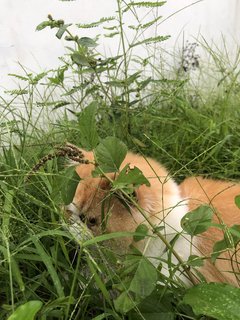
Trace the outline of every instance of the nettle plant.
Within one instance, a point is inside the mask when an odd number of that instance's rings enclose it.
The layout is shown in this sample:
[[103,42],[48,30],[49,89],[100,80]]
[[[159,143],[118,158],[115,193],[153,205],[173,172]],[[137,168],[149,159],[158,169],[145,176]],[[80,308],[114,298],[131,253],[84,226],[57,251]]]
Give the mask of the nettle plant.
[[[61,40],[62,36],[71,46],[65,46],[70,53],[61,58],[63,65],[50,76],[50,73],[46,73],[48,81],[50,87],[55,87],[62,90],[61,99],[51,101],[47,100],[40,103],[42,105],[51,106],[55,109],[64,107],[73,112],[77,113],[82,110],[92,99],[97,100],[99,108],[98,113],[104,119],[108,122],[111,121],[120,125],[120,129],[126,140],[131,132],[131,114],[137,108],[143,106],[143,101],[149,99],[154,93],[148,90],[157,82],[167,83],[168,79],[155,80],[153,76],[146,76],[144,70],[153,64],[154,55],[152,51],[156,50],[158,44],[168,39],[169,36],[158,35],[157,27],[163,18],[158,14],[159,8],[165,4],[165,1],[158,1],[154,2],[150,1],[143,2],[125,1],[118,0],[116,3],[117,7],[116,16],[102,18],[98,21],[87,24],[68,24],[61,20],[56,20],[49,14],[48,19],[37,26],[37,30],[41,30],[48,27],[52,29],[57,29],[56,37]],[[103,37],[112,38],[118,48],[116,56],[105,57],[97,50],[101,35],[96,34],[95,38],[83,36],[75,35],[72,30],[79,29],[81,35],[81,29],[85,31],[97,27],[103,29]],[[145,47],[146,57],[142,58],[136,55],[138,47]],[[156,26],[155,37],[146,37],[145,35],[149,28]],[[134,24],[126,26],[125,16],[130,16]],[[139,10],[145,9],[144,16],[140,19]],[[176,81],[176,87],[180,87],[180,81]],[[130,32],[129,40],[126,34]],[[153,19],[149,19],[148,16],[153,16]],[[153,70],[151,67],[151,74]]]

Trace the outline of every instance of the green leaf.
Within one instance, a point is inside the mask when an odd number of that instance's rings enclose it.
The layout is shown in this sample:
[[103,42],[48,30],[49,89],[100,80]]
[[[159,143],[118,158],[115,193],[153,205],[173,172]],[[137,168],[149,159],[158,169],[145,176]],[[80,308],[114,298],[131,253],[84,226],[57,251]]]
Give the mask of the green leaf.
[[213,211],[212,208],[206,205],[201,205],[203,206],[200,206],[196,209],[192,211],[187,213],[182,219],[181,221],[181,225],[184,231],[186,231],[189,235],[193,236],[202,233],[208,229],[211,225],[213,215]]
[[51,27],[52,29],[55,25],[53,21],[47,20],[49,21],[44,21],[38,25],[37,24],[36,31],[40,31],[46,28],[47,27]]
[[166,288],[166,286],[160,286],[158,285],[152,293],[137,306],[137,310],[130,311],[130,320],[140,320],[144,319],[149,320],[176,320],[176,314],[175,305],[176,301],[174,295],[172,291]]
[[36,31],[40,31],[46,28],[46,27],[50,27],[51,29],[54,28],[59,28],[64,25],[64,21],[62,20],[53,20],[49,19],[48,21],[44,21],[41,23],[36,27]]
[[63,35],[66,31],[67,29],[71,24],[64,24],[62,25],[61,25],[57,33],[56,32],[56,37],[59,39],[61,39]]
[[125,144],[121,141],[118,139],[114,137],[108,137],[102,141],[95,149],[95,153],[96,159],[98,165],[104,173],[117,172],[119,169],[121,164],[126,156],[127,152],[127,148]]
[[95,48],[98,44],[92,39],[88,37],[82,37],[78,40],[78,44],[85,47],[90,48],[88,47],[92,48],[91,47]]
[[137,242],[144,239],[148,234],[148,228],[145,224],[141,224],[136,228],[135,232],[138,233],[140,233],[140,235],[134,235],[133,238],[134,241]]
[[98,21],[87,24],[77,24],[76,26],[79,28],[92,28],[97,27],[101,24],[105,22],[109,22],[110,21],[115,20],[115,17],[111,16],[113,17],[104,17],[99,20]]
[[237,195],[235,198],[235,202],[236,206],[240,209],[240,195]]
[[154,1],[156,2],[149,1],[135,2],[133,1],[129,3],[128,6],[146,7],[149,8],[159,7],[163,6],[166,2],[167,1]]
[[144,44],[156,43],[165,41],[169,39],[171,37],[168,35],[166,36],[160,36],[154,37],[150,37],[142,41],[136,42],[130,45],[130,48]]
[[135,166],[132,170],[129,166],[129,164],[127,164],[121,171],[118,176],[117,179],[113,181],[113,187],[117,189],[125,189],[123,188],[129,189],[133,191],[132,189],[139,187],[141,185],[145,184],[146,186],[150,186],[150,184],[148,180],[143,174],[141,170],[136,167]]
[[229,249],[229,243],[224,239],[216,242],[215,241],[213,248],[211,256],[211,261],[214,263],[220,254]]
[[[126,313],[135,307],[135,306],[152,293],[155,288],[158,276],[156,268],[153,266],[149,260],[142,256],[130,256],[126,263],[126,270],[130,270],[129,274],[130,280],[125,287],[125,289],[114,302],[115,307],[118,311],[122,313]],[[131,272],[135,269],[134,273]]]
[[43,303],[40,301],[36,300],[32,300],[18,307],[14,312],[7,320],[34,320],[35,317],[37,313],[41,308]]
[[72,202],[74,196],[76,191],[76,189],[80,181],[80,177],[78,175],[75,170],[77,168],[74,166],[70,167],[69,167],[64,171],[63,175],[63,180],[61,186],[61,194],[65,205],[66,205]]
[[58,296],[59,297],[64,297],[64,292],[62,284],[60,280],[61,276],[56,270],[54,265],[53,264],[52,258],[46,250],[39,239],[38,240],[36,236],[30,236],[30,237],[36,248],[38,253],[46,267],[50,276],[51,277]]
[[211,256],[212,263],[213,262],[215,262],[217,258],[221,253],[230,249],[235,249],[238,244],[240,240],[240,225],[234,225],[231,227],[226,229],[224,233],[224,238],[221,240],[216,242],[213,247],[213,252]]
[[217,283],[205,283],[196,286],[187,290],[187,292],[183,298],[183,303],[188,304],[192,307],[195,314],[208,316],[218,320],[240,320],[240,289],[231,286],[227,284]]
[[88,105],[80,114],[78,119],[80,135],[80,140],[83,147],[89,150],[90,150],[94,149],[97,145],[99,141],[96,124],[96,117],[97,103],[98,102],[94,101]]
[[121,293],[117,299],[115,299],[114,304],[116,310],[124,314],[131,310],[132,309],[137,306],[137,301],[133,301],[136,300],[126,291],[125,291]]
[[86,66],[90,67],[89,59],[85,56],[84,55],[77,52],[74,52],[71,56],[72,61],[76,63],[78,65],[82,66]]
[[200,267],[204,265],[204,257],[200,257],[196,255],[193,255],[189,256],[187,263],[188,266],[196,267]]

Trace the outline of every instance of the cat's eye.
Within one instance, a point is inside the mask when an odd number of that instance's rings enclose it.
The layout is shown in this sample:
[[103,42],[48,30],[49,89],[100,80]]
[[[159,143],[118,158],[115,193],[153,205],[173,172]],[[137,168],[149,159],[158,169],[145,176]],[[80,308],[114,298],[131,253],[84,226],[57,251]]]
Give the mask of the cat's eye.
[[83,214],[79,214],[81,215],[79,217],[82,222],[85,222],[86,218],[87,217]]
[[137,199],[137,195],[136,191],[133,191],[131,195],[130,195],[135,201]]
[[96,225],[97,223],[97,219],[93,217],[92,217],[88,219],[87,224],[88,227],[92,227]]

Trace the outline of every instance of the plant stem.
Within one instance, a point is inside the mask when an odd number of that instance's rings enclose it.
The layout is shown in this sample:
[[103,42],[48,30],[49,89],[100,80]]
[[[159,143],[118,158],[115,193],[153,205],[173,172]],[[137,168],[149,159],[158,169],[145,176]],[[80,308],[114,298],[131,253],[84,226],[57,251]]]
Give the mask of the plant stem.
[[129,108],[129,102],[130,100],[128,86],[127,82],[128,76],[128,70],[127,53],[125,43],[123,25],[123,19],[122,21],[123,15],[121,7],[121,0],[117,0],[118,10],[119,21],[120,33],[122,47],[124,66],[124,80],[125,84],[124,86],[125,106],[125,116],[123,117],[123,121],[122,126],[123,126],[127,139],[130,129]]

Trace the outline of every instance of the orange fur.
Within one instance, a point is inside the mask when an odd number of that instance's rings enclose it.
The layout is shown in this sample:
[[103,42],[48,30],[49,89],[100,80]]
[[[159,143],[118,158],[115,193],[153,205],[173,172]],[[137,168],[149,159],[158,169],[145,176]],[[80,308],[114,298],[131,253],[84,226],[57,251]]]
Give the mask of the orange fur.
[[[120,168],[122,168],[127,164],[138,167],[149,181],[151,186],[142,185],[136,190],[136,197],[139,205],[153,224],[165,226],[163,232],[168,240],[172,239],[174,235],[181,231],[180,220],[188,210],[186,203],[188,203],[190,211],[201,204],[209,204],[214,207],[217,213],[214,218],[217,222],[219,215],[226,225],[240,224],[240,210],[234,205],[234,197],[240,193],[240,184],[236,184],[229,182],[216,181],[199,177],[187,179],[179,186],[173,181],[164,167],[154,160],[150,158],[144,158],[138,155],[132,153],[128,153]],[[80,164],[76,170],[81,179],[76,191],[73,203],[76,209],[74,213],[79,216],[83,216],[88,226],[96,236],[102,232],[101,226],[103,209],[106,227],[105,232],[130,231],[134,232],[137,226],[142,223],[147,224],[142,214],[135,207],[130,206],[131,214],[118,198],[113,195],[109,196],[110,185],[106,178],[92,178],[92,172],[95,166],[92,164]],[[237,278],[231,273],[232,267],[236,268],[237,264],[232,266],[229,258],[229,254],[226,253],[221,255],[221,259],[217,260],[216,267],[207,260],[201,271],[208,281],[224,281],[238,285]],[[214,241],[220,240],[224,237],[222,231],[212,227],[196,239],[194,244],[201,253],[207,256],[211,254]],[[152,240],[148,245],[143,240],[134,244],[149,257],[154,256],[163,255],[164,247],[160,240]],[[175,249],[185,262],[190,254],[190,246],[189,239],[187,236],[178,240]],[[117,241],[117,249],[121,252],[126,252],[132,240],[131,238],[123,238]],[[83,151],[86,159],[93,161],[93,153]],[[110,179],[114,179],[114,174],[109,174]],[[228,260],[223,260],[223,258],[228,258]]]
[[[235,204],[234,200],[237,195],[240,195],[240,184],[235,183],[209,179],[204,179],[200,177],[192,177],[184,180],[180,187],[182,196],[189,199],[189,209],[192,210],[202,204],[207,204],[213,207],[215,212],[214,217],[214,222],[222,223],[228,226],[231,226],[235,224],[240,224],[240,209]],[[224,252],[213,267],[212,263],[206,262],[204,268],[200,269],[205,277],[206,277],[208,281],[215,281],[228,282],[236,285],[240,285],[236,276],[232,273],[233,269],[236,273],[239,273],[238,259],[240,258],[238,254],[232,256],[230,252]],[[200,252],[205,256],[209,256],[211,253],[215,242],[223,239],[223,231],[213,227],[211,227],[199,237],[197,238],[196,245]],[[231,262],[231,260],[236,260],[236,263]]]

